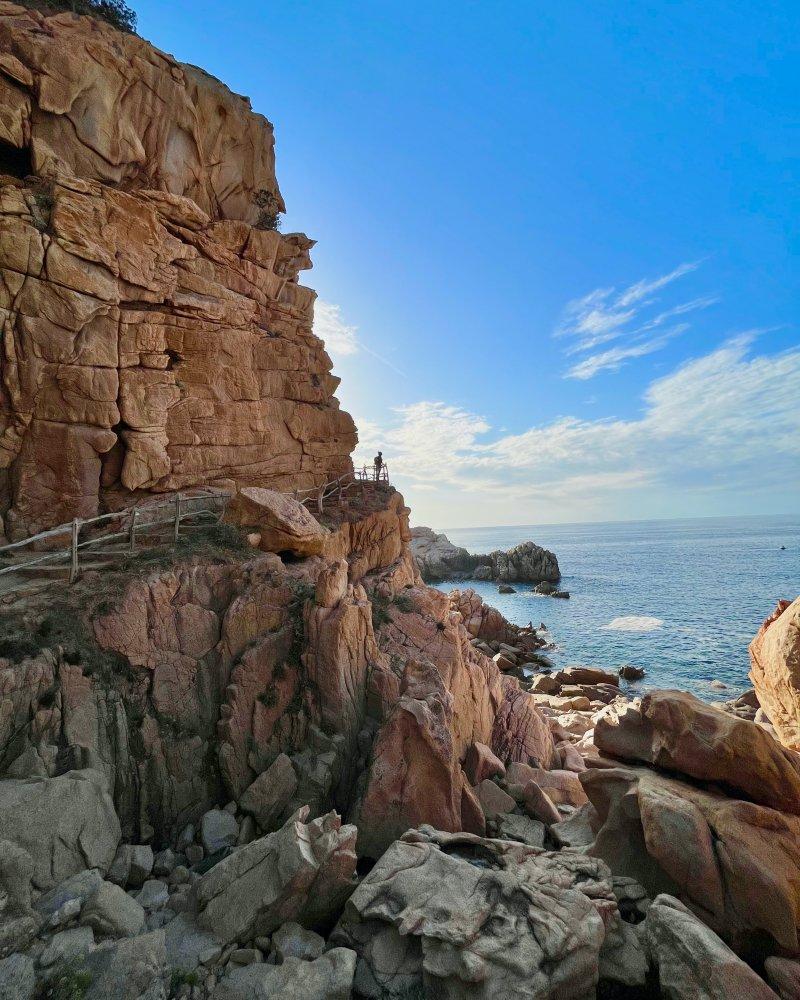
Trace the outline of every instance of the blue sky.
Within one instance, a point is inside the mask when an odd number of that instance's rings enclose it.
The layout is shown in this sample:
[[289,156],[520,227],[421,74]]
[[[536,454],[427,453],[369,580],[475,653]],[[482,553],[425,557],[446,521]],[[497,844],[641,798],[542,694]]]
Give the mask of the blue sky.
[[637,2],[481,3],[201,2],[138,0],[140,33],[179,58],[202,66],[251,100],[275,125],[279,182],[288,207],[283,231],[303,230],[318,241],[308,282],[319,291],[318,332],[325,336],[342,382],[340,397],[360,425],[363,458],[382,448],[418,522],[449,526],[797,511],[800,492],[800,169],[800,117],[796,98],[800,66],[800,9],[795,2]]

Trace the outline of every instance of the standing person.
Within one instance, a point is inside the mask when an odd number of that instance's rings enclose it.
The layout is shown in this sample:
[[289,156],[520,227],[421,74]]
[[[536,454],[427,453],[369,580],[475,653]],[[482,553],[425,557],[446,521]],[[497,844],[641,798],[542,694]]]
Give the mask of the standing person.
[[382,452],[378,450],[378,452],[374,459],[374,478],[376,482],[380,479],[380,476],[383,465],[383,461]]

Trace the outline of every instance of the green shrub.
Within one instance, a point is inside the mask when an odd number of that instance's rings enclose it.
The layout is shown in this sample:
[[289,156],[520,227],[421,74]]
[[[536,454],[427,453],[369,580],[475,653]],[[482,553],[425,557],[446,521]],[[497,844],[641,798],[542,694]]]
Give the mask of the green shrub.
[[276,196],[266,189],[260,189],[255,195],[253,199],[256,206],[259,210],[259,215],[254,227],[263,230],[278,231],[280,227],[280,213]]
[[74,965],[65,965],[61,971],[51,983],[45,995],[50,1000],[84,1000],[91,982],[91,976],[89,972]]
[[57,12],[68,11],[73,13],[95,17],[104,20],[119,30],[130,33],[135,33],[138,15],[122,0],[21,0],[22,6],[46,12]]
[[393,600],[394,605],[402,612],[407,613],[413,612],[415,608],[413,601],[408,595],[402,593],[395,596]]
[[170,980],[170,993],[175,994],[183,985],[194,986],[199,985],[200,979],[197,971],[190,971],[179,969],[173,969]]
[[389,599],[377,593],[373,593],[370,597],[373,629],[376,632],[384,625],[388,624],[391,620],[389,612]]
[[274,708],[277,704],[278,700],[277,693],[274,687],[271,687],[257,696],[258,701],[267,708]]

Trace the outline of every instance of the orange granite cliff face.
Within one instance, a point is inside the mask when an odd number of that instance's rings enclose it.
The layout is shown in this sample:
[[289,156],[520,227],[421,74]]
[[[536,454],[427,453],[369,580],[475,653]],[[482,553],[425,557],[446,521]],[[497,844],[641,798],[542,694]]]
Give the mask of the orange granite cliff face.
[[136,36],[122,34],[104,23],[70,14],[48,16],[0,1],[0,507],[7,536],[14,538],[132,501],[141,491],[162,491],[229,482],[282,489],[314,486],[350,470],[356,428],[333,394],[339,384],[323,344],[312,332],[314,292],[298,283],[299,272],[310,267],[308,237],[264,229],[264,205],[277,212],[284,207],[275,176],[273,127],[243,99],[197,68],[183,65]]

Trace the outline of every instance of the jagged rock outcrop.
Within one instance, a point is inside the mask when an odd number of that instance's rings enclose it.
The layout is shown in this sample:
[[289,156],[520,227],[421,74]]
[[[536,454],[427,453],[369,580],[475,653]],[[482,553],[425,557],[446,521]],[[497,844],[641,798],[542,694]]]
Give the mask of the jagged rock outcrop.
[[800,751],[800,597],[793,602],[780,601],[774,613],[767,619],[750,645],[751,677],[760,704],[784,745],[796,751]]
[[67,877],[87,868],[96,868],[107,872],[114,858],[120,838],[120,825],[102,775],[93,771],[72,771],[60,777],[0,781],[0,840],[7,840],[26,850],[33,860],[32,883],[40,891],[47,890]]
[[455,545],[443,534],[438,534],[426,527],[414,527],[411,532],[411,550],[425,581],[434,582],[452,579],[478,579],[499,581],[505,583],[521,582],[540,583],[556,583],[560,578],[560,571],[555,554],[530,541],[524,542],[507,551],[497,550],[485,555],[471,555],[467,549]]
[[[426,996],[491,998],[506,997],[576,1000],[590,995],[596,986],[606,933],[620,921],[609,872],[602,862],[575,854],[545,853],[514,842],[487,840],[465,834],[448,836],[427,828],[409,833],[391,846],[349,899],[332,939],[358,952],[355,986],[363,997],[407,996],[416,990]],[[647,964],[641,954],[642,982]]]
[[280,830],[251,843],[218,864],[193,886],[191,904],[198,914],[199,924],[212,932],[225,944],[270,934],[288,920],[313,927],[332,923],[354,886],[356,828],[342,824],[335,812],[306,823],[309,810],[305,807]]
[[598,815],[596,840],[589,853],[606,861],[614,873],[633,877],[645,887],[651,897],[663,892],[677,897],[737,951],[762,947],[765,940],[794,954],[800,949],[800,895],[797,888],[800,869],[800,818],[689,784],[644,768],[591,768],[579,775],[582,784]]
[[765,806],[800,816],[800,754],[784,749],[760,726],[714,709],[689,694],[677,691],[657,691],[645,696],[638,705],[634,703],[608,713],[598,721],[594,731],[594,743],[602,753],[626,760],[650,763],[664,770],[683,774],[698,780],[717,783],[731,792]]
[[[258,191],[270,191],[282,208],[275,178],[271,125],[218,82],[195,68],[182,66],[142,40],[95,21],[66,14],[50,17],[6,3],[0,4],[0,158],[0,278],[0,316],[3,326],[0,404],[0,495],[8,533],[14,537],[133,501],[139,492],[236,483],[287,489],[310,487],[349,471],[356,437],[352,418],[338,408],[330,359],[312,331],[314,292],[297,284],[299,270],[310,266],[307,237],[256,228]],[[8,174],[26,156],[31,162],[14,177]]]
[[660,895],[653,902],[645,921],[648,946],[659,972],[659,986],[667,998],[696,998],[700,1000],[728,1000],[733,997],[747,997],[753,1000],[774,1000],[775,994],[759,976],[685,907],[677,900],[667,895]]

